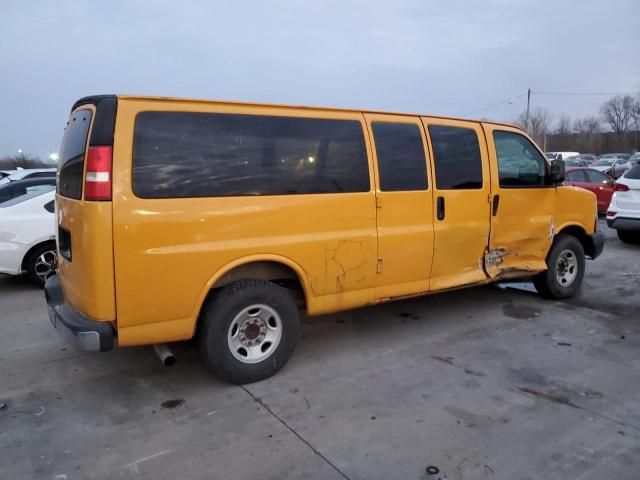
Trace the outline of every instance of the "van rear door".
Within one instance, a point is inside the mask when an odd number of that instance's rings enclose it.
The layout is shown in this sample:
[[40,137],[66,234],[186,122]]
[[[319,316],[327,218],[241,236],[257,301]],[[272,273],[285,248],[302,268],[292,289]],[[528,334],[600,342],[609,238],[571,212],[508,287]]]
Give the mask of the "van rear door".
[[58,171],[58,188],[56,197],[58,229],[58,272],[66,300],[81,313],[94,320],[116,321],[112,231],[111,174],[111,161],[117,100],[116,96],[94,96],[79,100],[73,107],[66,127],[61,150]]

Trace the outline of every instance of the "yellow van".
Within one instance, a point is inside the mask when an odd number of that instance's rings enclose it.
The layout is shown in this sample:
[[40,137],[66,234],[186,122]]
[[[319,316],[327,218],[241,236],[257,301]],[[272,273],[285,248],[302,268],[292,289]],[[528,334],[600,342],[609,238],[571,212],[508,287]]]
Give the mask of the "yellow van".
[[64,136],[58,175],[57,208],[59,265],[57,275],[49,278],[44,289],[53,326],[85,350],[104,351],[118,346],[157,345],[196,338],[204,361],[211,370],[230,382],[249,383],[272,375],[286,364],[299,338],[300,310],[315,315],[515,277],[531,277],[544,298],[567,298],[577,293],[584,275],[585,257],[596,258],[603,250],[603,234],[596,232],[597,212],[595,195],[585,190],[560,185],[564,176],[563,162],[550,162],[522,130],[506,124],[430,116],[340,109],[108,95],[82,98],[73,106]]

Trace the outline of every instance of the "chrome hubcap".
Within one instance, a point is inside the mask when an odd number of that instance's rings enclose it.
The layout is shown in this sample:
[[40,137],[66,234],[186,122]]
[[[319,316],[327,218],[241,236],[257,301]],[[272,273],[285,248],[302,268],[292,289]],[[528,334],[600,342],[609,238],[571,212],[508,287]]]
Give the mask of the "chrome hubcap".
[[41,254],[36,260],[34,268],[36,274],[39,279],[44,283],[50,276],[54,274],[57,266],[57,254],[55,250],[50,250],[52,251],[47,251]]
[[250,364],[258,363],[269,357],[276,349],[281,339],[283,327],[279,314],[272,308],[263,304],[255,304],[245,308],[237,314],[231,323],[228,330],[228,346],[234,358],[243,363]]
[[556,272],[556,280],[559,285],[563,287],[569,287],[575,280],[578,274],[578,262],[576,256],[572,250],[563,250],[557,258],[555,270]]

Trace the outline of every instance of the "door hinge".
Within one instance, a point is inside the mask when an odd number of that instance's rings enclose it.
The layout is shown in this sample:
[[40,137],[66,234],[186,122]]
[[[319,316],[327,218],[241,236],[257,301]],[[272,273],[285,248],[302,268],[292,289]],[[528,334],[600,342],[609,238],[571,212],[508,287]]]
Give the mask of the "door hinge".
[[378,259],[377,262],[377,273],[381,273],[383,270],[383,261],[382,259]]
[[376,198],[376,208],[380,209],[381,207],[382,209],[382,200],[378,195]]

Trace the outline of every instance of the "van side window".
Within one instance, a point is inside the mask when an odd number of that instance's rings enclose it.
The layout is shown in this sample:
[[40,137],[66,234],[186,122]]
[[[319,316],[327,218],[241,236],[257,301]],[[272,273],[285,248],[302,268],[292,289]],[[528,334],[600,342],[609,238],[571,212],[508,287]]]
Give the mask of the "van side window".
[[545,159],[528,139],[523,135],[513,132],[495,130],[493,134],[498,163],[499,182],[501,187],[537,187],[546,185],[547,163]]
[[360,121],[232,114],[179,112],[142,112],[136,118],[133,151],[133,191],[138,197],[149,198],[302,194],[353,192],[365,192],[370,190],[369,171],[362,125]]
[[428,127],[434,151],[434,158],[436,177],[436,184],[438,189],[481,189],[483,184],[482,165],[478,139],[476,132],[470,128],[431,125]]
[[382,191],[410,191],[427,190],[426,160],[423,142],[419,127],[417,124],[397,123],[373,122],[372,127],[377,155],[380,180],[380,187]]

